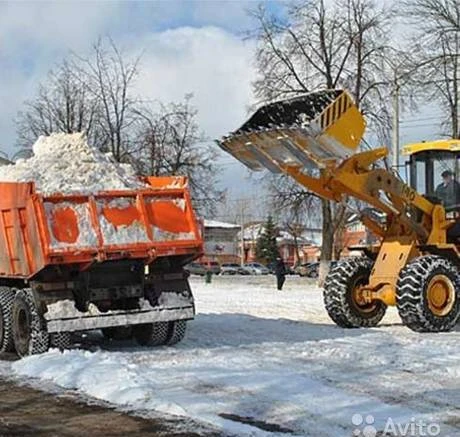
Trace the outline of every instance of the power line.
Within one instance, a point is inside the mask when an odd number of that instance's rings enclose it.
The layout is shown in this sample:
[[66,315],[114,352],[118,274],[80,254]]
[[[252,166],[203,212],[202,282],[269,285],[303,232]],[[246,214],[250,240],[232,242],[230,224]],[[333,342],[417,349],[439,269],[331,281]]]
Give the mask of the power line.
[[400,121],[400,124],[404,124],[417,122],[434,120],[438,120],[443,117],[445,116],[441,115],[437,115],[439,116],[434,116],[417,118],[415,117],[411,119],[404,119]]
[[402,129],[410,129],[422,127],[427,127],[434,126],[432,127],[438,126],[438,128],[441,123],[424,123],[422,124],[417,124],[413,125],[403,126]]

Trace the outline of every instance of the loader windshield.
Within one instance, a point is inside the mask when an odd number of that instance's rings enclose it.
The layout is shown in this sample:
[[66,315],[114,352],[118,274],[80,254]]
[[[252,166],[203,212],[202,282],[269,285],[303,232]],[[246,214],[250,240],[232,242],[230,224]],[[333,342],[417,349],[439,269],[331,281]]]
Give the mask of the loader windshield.
[[411,160],[411,186],[418,192],[444,205],[446,209],[451,210],[459,208],[460,204],[459,164],[460,154],[456,152],[438,151],[434,150],[432,151],[426,151],[412,155]]

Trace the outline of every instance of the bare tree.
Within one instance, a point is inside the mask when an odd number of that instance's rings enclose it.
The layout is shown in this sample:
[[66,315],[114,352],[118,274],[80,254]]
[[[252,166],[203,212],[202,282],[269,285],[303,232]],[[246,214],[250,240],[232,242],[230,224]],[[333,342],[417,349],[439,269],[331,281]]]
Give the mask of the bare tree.
[[91,94],[99,101],[101,109],[100,114],[97,120],[98,128],[102,137],[103,149],[111,152],[116,160],[121,161],[129,157],[129,136],[130,128],[136,120],[135,111],[137,100],[133,95],[132,88],[138,72],[139,57],[131,60],[126,58],[122,51],[116,46],[111,38],[105,40],[101,39],[93,46],[92,57],[84,58],[76,56],[80,62],[76,63],[78,75]]
[[84,58],[74,53],[49,73],[47,80],[41,84],[35,98],[25,103],[25,109],[17,115],[18,146],[22,148],[29,148],[39,135],[48,135],[53,132],[71,133],[76,132],[85,132],[91,143],[104,151],[111,151],[116,161],[126,160],[129,153],[131,128],[136,118],[134,111],[138,101],[133,95],[133,86],[136,75],[139,58],[132,60],[127,59],[111,39],[100,39],[93,47],[92,56]]
[[[386,71],[381,67],[388,45],[387,37],[392,12],[370,0],[342,0],[336,5],[328,6],[324,0],[298,2],[289,8],[287,20],[280,20],[269,14],[261,6],[253,13],[259,25],[256,34],[259,42],[256,58],[259,76],[254,85],[255,94],[262,103],[322,88],[347,88],[353,95],[356,103],[367,117],[371,126],[379,126],[382,133],[388,130],[390,117],[387,110],[387,104],[389,96],[387,78],[382,74]],[[329,201],[322,201],[323,235],[321,260],[330,260],[333,255],[334,236],[343,225],[346,216],[343,204],[332,206]]]
[[424,98],[433,101],[437,101],[446,115],[445,125],[447,134],[453,138],[460,138],[460,128],[459,124],[460,110],[460,5],[458,0],[412,0],[403,2],[400,11],[414,25],[415,33],[414,37],[410,42],[408,50],[411,54],[412,68],[412,80],[417,86],[425,91]]
[[209,144],[204,134],[200,130],[196,120],[197,111],[191,104],[192,95],[188,94],[183,102],[160,105],[158,113],[143,109],[138,112],[140,119],[140,127],[136,142],[140,147],[138,151],[138,161],[141,171],[146,174],[163,175],[183,175],[188,177],[195,204],[200,211],[211,214],[215,212],[216,202],[222,200],[224,192],[216,187],[217,165],[216,167],[217,149]]
[[28,149],[35,141],[39,135],[48,135],[53,132],[62,132],[66,133],[85,132],[91,138],[97,129],[96,124],[100,108],[98,99],[91,95],[75,74],[75,66],[71,60],[66,60],[49,73],[45,82],[39,85],[39,89],[35,98],[25,102],[25,108],[16,117],[18,137],[17,144],[22,149]]
[[210,147],[196,121],[197,111],[191,104],[191,95],[187,96],[183,102],[166,105],[159,103],[157,112],[134,95],[133,86],[138,73],[139,58],[130,59],[124,55],[111,39],[99,39],[87,58],[74,53],[50,73],[47,80],[41,84],[35,98],[25,103],[25,108],[17,116],[19,155],[27,157],[31,146],[39,135],[48,135],[54,132],[85,132],[91,144],[106,152],[111,152],[116,160],[133,164],[143,175],[188,175],[195,203],[204,212],[211,212],[224,193],[216,187],[216,147]]
[[270,190],[273,194],[272,201],[272,206],[278,221],[287,232],[293,237],[294,247],[297,263],[301,258],[299,244],[299,239],[301,239],[306,227],[306,220],[315,210],[315,199],[300,187],[292,187],[290,181],[286,177],[282,178],[277,178],[271,181],[274,183]]

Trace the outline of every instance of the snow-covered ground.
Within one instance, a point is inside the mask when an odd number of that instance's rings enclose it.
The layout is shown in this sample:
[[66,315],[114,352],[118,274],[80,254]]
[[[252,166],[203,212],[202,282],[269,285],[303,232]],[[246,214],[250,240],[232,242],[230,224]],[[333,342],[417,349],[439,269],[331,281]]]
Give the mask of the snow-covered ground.
[[[55,350],[43,355],[25,358],[11,365],[11,371],[19,376],[33,377],[135,410],[184,416],[217,428],[222,435],[283,435],[347,437],[354,435],[372,437],[385,429],[389,435],[421,436],[425,435],[460,436],[460,331],[443,334],[416,334],[402,326],[395,311],[390,309],[382,326],[376,329],[346,330],[334,326],[323,309],[321,292],[308,279],[288,277],[283,292],[276,291],[273,277],[247,277],[217,277],[207,286],[202,278],[191,278],[198,314],[190,326],[185,340],[175,347],[149,348],[114,345],[104,346],[97,352],[74,350],[61,353]],[[10,363],[0,363],[0,371],[8,371]]]

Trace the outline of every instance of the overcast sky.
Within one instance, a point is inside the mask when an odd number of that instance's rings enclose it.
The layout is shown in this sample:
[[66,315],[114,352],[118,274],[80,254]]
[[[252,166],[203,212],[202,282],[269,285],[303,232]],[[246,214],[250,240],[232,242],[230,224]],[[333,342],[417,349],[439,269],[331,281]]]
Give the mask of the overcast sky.
[[[165,102],[181,100],[185,94],[193,92],[195,104],[199,111],[198,119],[201,127],[210,138],[217,138],[236,128],[246,119],[248,106],[251,102],[251,83],[255,77],[252,55],[255,43],[243,39],[243,32],[251,25],[247,10],[258,5],[253,1],[165,1],[147,2],[88,2],[0,2],[0,149],[9,154],[13,154],[16,135],[14,118],[25,100],[34,94],[40,81],[44,79],[49,70],[72,50],[84,55],[99,36],[109,35],[127,52],[136,55],[142,52],[141,72],[136,85],[138,94],[144,99],[158,99]],[[244,184],[234,182],[246,175],[240,164],[229,156],[221,158],[228,170],[221,174],[222,184],[230,186],[233,193],[238,196],[245,191]],[[280,2],[268,1],[268,7],[275,11],[282,9]]]
[[[254,43],[243,38],[242,32],[252,26],[246,10],[257,6],[257,1],[222,0],[192,1],[137,1],[97,1],[33,2],[0,2],[0,149],[9,154],[14,153],[15,133],[14,118],[25,100],[34,94],[40,81],[46,77],[47,72],[72,50],[84,55],[99,36],[110,35],[118,45],[134,55],[142,52],[141,73],[136,84],[139,95],[146,99],[157,99],[167,102],[182,99],[185,94],[192,92],[198,109],[200,126],[210,138],[217,138],[238,127],[247,116],[248,105],[252,102],[251,83],[255,77],[253,59]],[[220,177],[223,185],[229,188],[232,197],[246,196],[249,190],[255,190],[254,185],[246,181],[246,172],[238,162],[227,155],[221,161],[225,165]],[[413,121],[403,126],[402,141],[420,140],[420,124]],[[273,12],[281,14],[285,5],[284,1],[266,1],[267,5]]]

